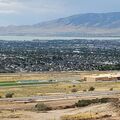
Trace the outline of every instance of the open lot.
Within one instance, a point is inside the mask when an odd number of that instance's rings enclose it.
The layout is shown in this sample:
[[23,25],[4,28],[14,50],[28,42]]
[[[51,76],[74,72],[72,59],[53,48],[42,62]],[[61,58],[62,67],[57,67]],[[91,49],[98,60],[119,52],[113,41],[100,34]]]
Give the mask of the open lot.
[[71,93],[73,89],[76,89],[77,91],[77,93],[82,93],[80,92],[84,93],[86,89],[87,92],[92,85],[95,89],[95,91],[110,91],[111,88],[113,88],[113,90],[120,90],[120,82],[95,82],[93,83],[81,83],[77,84],[65,83],[47,84],[41,85],[40,84],[36,85],[24,86],[19,86],[5,87],[1,87],[0,90],[0,95],[1,97],[5,97],[5,94],[9,92],[13,92],[14,93],[14,97],[24,97],[44,95],[51,95],[58,94]]
[[[89,72],[85,71],[85,72],[78,71],[74,72],[70,71],[71,72],[52,72],[34,73],[20,73],[12,74],[14,73],[8,74],[0,74],[0,95],[1,97],[5,97],[5,94],[9,92],[13,92],[14,93],[14,97],[27,97],[31,96],[48,95],[58,94],[71,93],[72,91],[72,89],[76,89],[79,94],[79,92],[88,91],[91,86],[95,87],[95,91],[108,91],[112,88],[114,90],[120,90],[120,82],[115,82],[117,81],[111,82],[80,82],[84,77],[85,76],[95,75],[108,74],[115,74],[120,72],[118,71],[93,71]],[[57,80],[57,82],[51,82],[52,79],[53,81]]]
[[47,72],[31,73],[1,73],[0,75],[0,79],[1,83],[3,81],[11,81],[26,80],[52,80],[50,79],[55,80],[79,80],[83,79],[83,77],[87,75],[91,75],[96,74],[94,75],[105,74],[110,74],[117,73],[120,71],[66,71],[62,72]]

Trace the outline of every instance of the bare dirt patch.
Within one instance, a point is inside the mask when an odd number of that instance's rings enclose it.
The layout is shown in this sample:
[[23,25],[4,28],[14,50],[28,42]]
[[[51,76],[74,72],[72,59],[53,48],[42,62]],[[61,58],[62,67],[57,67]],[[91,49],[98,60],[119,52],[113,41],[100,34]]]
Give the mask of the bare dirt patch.
[[[61,117],[67,115],[75,115],[86,114],[90,114],[94,115],[92,114],[99,116],[107,116],[108,114],[108,118],[106,117],[101,119],[104,120],[119,120],[119,116],[117,116],[117,114],[111,109],[110,104],[99,104],[97,105],[92,105],[87,107],[81,108],[74,108],[68,109],[58,110],[54,110],[46,112],[37,112],[25,111],[21,111],[17,110],[19,111],[9,112],[11,111],[3,112],[3,110],[0,114],[0,118],[3,120],[61,120]],[[6,115],[7,113],[7,117]]]

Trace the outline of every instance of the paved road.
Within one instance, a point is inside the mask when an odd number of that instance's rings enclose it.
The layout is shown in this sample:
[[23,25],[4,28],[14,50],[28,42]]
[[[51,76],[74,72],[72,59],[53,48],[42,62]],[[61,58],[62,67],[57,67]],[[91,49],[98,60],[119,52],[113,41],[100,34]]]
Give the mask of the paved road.
[[81,98],[86,97],[94,97],[103,96],[118,95],[120,94],[120,91],[92,91],[94,92],[89,92],[75,93],[68,94],[56,95],[44,96],[40,96],[26,97],[12,98],[4,98],[0,99],[0,101],[7,101],[22,102],[31,102],[34,101],[32,102],[37,101],[48,101],[57,100],[72,99],[78,98],[83,97]]

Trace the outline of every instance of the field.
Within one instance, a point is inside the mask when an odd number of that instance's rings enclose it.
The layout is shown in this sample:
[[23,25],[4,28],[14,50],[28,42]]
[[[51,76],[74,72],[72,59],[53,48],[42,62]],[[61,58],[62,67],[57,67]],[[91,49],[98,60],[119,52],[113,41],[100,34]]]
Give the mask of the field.
[[0,74],[0,81],[10,81],[25,80],[52,80],[50,79],[54,80],[58,79],[59,80],[68,80],[77,79],[81,79],[79,78],[80,76],[80,72],[43,72],[39,73],[18,73],[4,74]]
[[78,93],[80,92],[80,93],[84,91],[84,90],[88,91],[88,90],[91,86],[95,87],[95,91],[109,91],[112,87],[115,90],[120,90],[120,83],[118,82],[119,83],[113,82],[115,83],[108,82],[110,83],[89,83],[85,84],[87,83],[75,84],[75,85],[68,83],[51,84],[43,85],[27,86],[5,87],[0,88],[0,95],[1,97],[5,97],[5,94],[9,92],[13,92],[14,93],[14,97],[23,97],[34,96],[45,95],[60,94],[67,93],[71,93],[72,88],[73,89],[77,89]]
[[5,81],[11,81],[26,80],[52,80],[50,79],[54,80],[58,79],[56,80],[80,80],[84,77],[83,76],[87,75],[98,74],[96,75],[109,73],[116,73],[120,71],[83,71],[85,72],[81,71],[67,71],[69,72],[63,71],[65,72],[48,72],[32,73],[1,73],[0,76],[0,82]]
[[[90,72],[81,72],[77,71],[75,72],[53,72],[35,73],[28,73],[19,74],[21,73],[15,74],[0,74],[0,96],[3,97],[4,97],[7,92],[12,92],[14,93],[14,97],[25,97],[32,96],[47,95],[54,94],[71,93],[72,88],[73,89],[76,89],[78,93],[79,92],[88,91],[91,86],[95,87],[95,91],[109,91],[111,88],[115,90],[120,90],[120,83],[118,82],[88,82],[90,83],[83,82],[79,82],[83,77],[83,76],[87,75],[98,74],[96,75],[107,73],[112,73],[107,71],[105,72],[92,71]],[[114,71],[113,73],[117,72],[118,71]]]

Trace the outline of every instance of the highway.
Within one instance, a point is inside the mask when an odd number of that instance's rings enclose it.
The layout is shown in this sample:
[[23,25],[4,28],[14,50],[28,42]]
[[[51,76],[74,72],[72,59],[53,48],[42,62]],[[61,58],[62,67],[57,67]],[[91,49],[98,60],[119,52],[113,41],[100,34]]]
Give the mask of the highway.
[[1,98],[0,101],[16,102],[28,102],[43,101],[48,101],[61,100],[72,99],[88,97],[106,97],[106,96],[108,97],[112,95],[120,95],[120,90],[118,91],[99,91],[85,92],[78,93],[64,94],[56,95],[42,96],[38,96],[26,97],[22,97],[8,98]]

